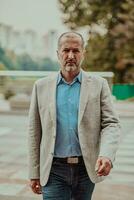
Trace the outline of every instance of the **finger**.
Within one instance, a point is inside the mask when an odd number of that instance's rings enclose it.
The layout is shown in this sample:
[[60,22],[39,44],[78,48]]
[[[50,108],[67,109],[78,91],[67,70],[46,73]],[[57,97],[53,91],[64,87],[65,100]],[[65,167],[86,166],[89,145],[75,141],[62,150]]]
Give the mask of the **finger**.
[[36,194],[41,194],[42,193],[40,189],[35,187],[36,188],[32,188],[32,191]]
[[104,170],[99,171],[97,172],[97,176],[103,176],[104,174]]
[[101,159],[98,159],[95,166],[95,171],[97,172],[99,169],[101,165]]
[[110,172],[111,171],[111,167],[109,166],[108,165],[105,169],[105,175],[108,175]]
[[40,194],[41,192],[41,187],[39,183],[33,182],[35,183],[33,183],[30,185],[33,192],[37,194]]
[[110,173],[103,172],[101,173],[99,173],[98,176],[106,176]]
[[31,187],[33,192],[36,193],[37,193],[36,190],[36,185],[34,184],[33,183],[32,187]]
[[41,186],[40,185],[36,185],[35,189],[36,187],[36,192],[37,194],[41,194],[42,193],[41,188]]
[[103,169],[96,174],[99,176],[106,176],[110,173],[111,167],[109,166],[107,166],[103,168]]
[[104,163],[101,165],[100,166],[98,170],[98,173],[100,173],[104,172],[105,167],[105,163]]

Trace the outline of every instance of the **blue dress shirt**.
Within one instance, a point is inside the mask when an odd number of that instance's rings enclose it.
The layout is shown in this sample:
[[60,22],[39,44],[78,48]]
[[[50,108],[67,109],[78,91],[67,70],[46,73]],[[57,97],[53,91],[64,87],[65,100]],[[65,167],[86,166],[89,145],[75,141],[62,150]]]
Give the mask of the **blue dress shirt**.
[[78,156],[82,155],[78,137],[78,113],[79,105],[80,91],[82,75],[81,71],[75,78],[72,83],[68,84],[61,75],[60,73],[58,76],[57,85],[56,98],[56,102],[57,122],[57,132],[55,146],[54,156],[57,157],[65,157]]

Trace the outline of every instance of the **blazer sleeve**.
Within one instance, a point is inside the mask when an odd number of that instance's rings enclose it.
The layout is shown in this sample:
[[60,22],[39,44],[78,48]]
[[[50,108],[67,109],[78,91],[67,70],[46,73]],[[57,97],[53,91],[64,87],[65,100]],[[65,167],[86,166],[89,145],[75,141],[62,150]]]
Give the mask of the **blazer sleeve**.
[[29,113],[29,117],[28,134],[28,138],[29,156],[28,154],[29,160],[29,178],[32,179],[36,179],[40,178],[40,146],[42,131],[41,127],[41,123],[38,104],[37,91],[37,87],[35,82],[32,93],[30,106]]
[[102,87],[100,104],[101,108],[101,126],[100,145],[100,149],[99,156],[103,156],[109,158],[111,161],[113,163],[118,146],[119,145],[121,128],[120,123],[120,122],[116,113],[115,112],[111,97],[111,93],[110,89],[106,80],[104,78],[103,82],[103,86]]

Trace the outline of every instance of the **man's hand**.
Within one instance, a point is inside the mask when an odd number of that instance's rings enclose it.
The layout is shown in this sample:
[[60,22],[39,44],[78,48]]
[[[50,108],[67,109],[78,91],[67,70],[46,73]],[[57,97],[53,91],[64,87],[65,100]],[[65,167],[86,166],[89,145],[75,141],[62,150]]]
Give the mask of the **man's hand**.
[[38,179],[31,179],[30,182],[30,186],[33,192],[37,194],[41,194],[42,193],[41,190],[40,180]]
[[112,163],[111,163],[110,159],[109,159],[105,157],[99,157],[97,160],[95,169],[97,176],[107,176],[109,174],[112,167]]

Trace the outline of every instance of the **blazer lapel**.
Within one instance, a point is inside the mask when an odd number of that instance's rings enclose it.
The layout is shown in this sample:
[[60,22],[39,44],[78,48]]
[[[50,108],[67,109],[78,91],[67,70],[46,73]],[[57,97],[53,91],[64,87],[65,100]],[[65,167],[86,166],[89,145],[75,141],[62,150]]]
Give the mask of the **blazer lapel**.
[[55,75],[50,79],[49,84],[49,88],[50,92],[49,90],[50,95],[50,99],[49,97],[50,103],[49,101],[50,109],[50,114],[55,128],[56,126],[56,91],[57,83],[57,79],[58,73],[55,77]]
[[[90,77],[82,70],[81,69],[82,73],[82,77],[81,90],[80,95],[79,110],[78,121],[78,125],[79,125],[83,116],[85,108],[89,98],[89,94],[91,91],[91,77]],[[50,113],[52,121],[53,121],[54,127],[56,127],[56,92],[57,82],[57,78],[58,74],[56,75],[55,75],[49,80],[50,96],[49,100],[51,101],[49,102],[50,108]]]
[[91,90],[91,77],[89,77],[86,73],[82,71],[82,79],[81,88],[80,97],[79,108],[78,123],[78,127],[80,123],[84,113],[85,108],[89,98],[89,93],[91,92],[90,88]]

